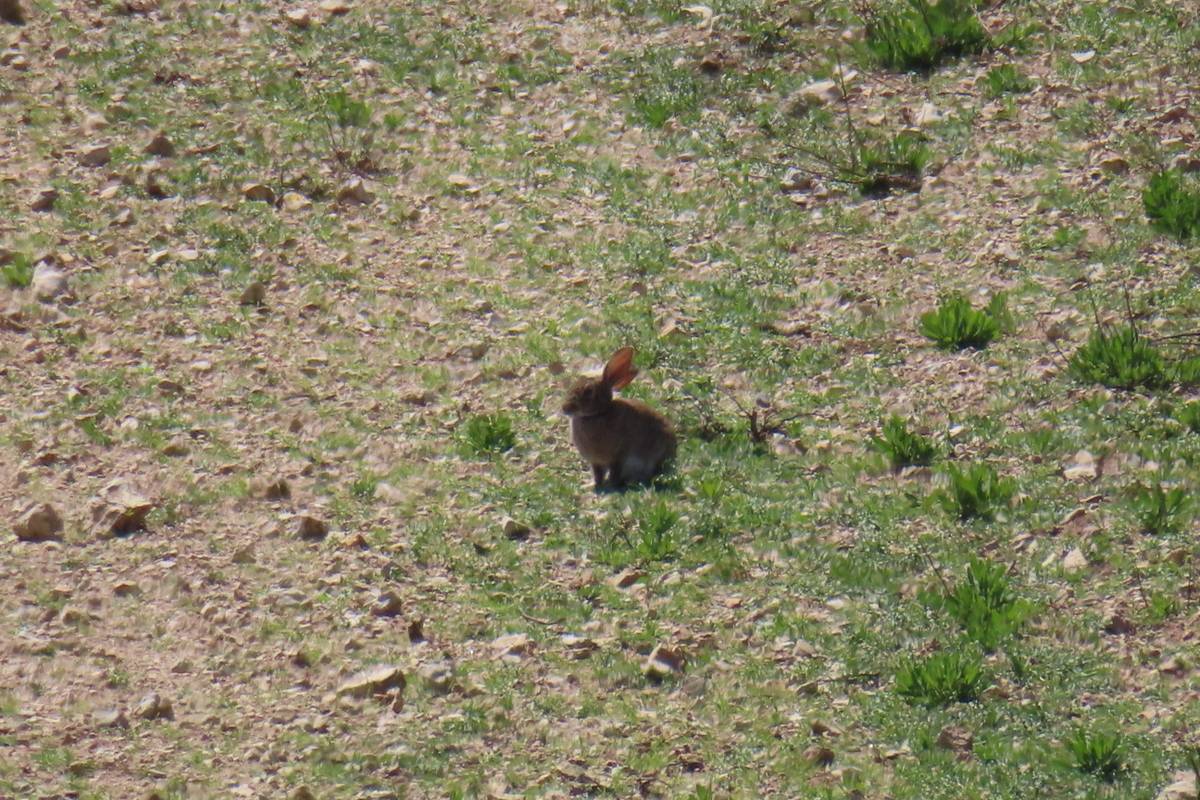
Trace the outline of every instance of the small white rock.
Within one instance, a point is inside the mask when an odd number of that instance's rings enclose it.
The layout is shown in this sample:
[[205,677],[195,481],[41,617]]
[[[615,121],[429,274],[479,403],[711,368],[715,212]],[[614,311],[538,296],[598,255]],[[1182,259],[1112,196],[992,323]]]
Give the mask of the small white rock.
[[286,192],[282,197],[282,207],[287,211],[297,211],[306,209],[312,206],[312,202],[305,196],[296,192]]
[[69,288],[67,275],[48,262],[41,262],[35,267],[30,286],[32,293],[37,300],[49,301],[67,293]]
[[312,18],[311,13],[307,8],[301,7],[291,7],[285,11],[284,16],[287,22],[300,29],[306,29],[310,27],[312,23]]
[[1076,547],[1071,550],[1063,559],[1061,563],[1063,570],[1069,573],[1077,573],[1087,568],[1088,562],[1086,557],[1080,548]]
[[931,103],[925,101],[914,116],[914,123],[920,128],[930,127],[941,121],[943,117],[942,113]]

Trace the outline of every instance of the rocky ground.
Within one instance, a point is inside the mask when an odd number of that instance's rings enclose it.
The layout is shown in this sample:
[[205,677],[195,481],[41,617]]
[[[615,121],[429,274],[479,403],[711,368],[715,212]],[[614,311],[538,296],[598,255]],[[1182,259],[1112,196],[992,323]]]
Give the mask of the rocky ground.
[[[1151,226],[1142,201],[1149,175],[1168,167],[1196,171],[1197,10],[1192,3],[997,2],[978,8],[989,46],[916,74],[883,66],[864,43],[871,5],[796,0],[485,2],[0,1],[0,507],[5,508],[0,587],[0,797],[794,797],[863,798],[1196,797],[1195,546],[1190,494],[1200,457],[1192,383],[1182,378],[1131,390],[1091,385],[1067,366],[1098,325],[1134,325],[1173,359],[1187,357],[1197,307],[1197,247]],[[676,469],[658,487],[595,495],[559,412],[565,385],[624,343],[636,346],[641,374],[631,390],[675,419],[682,442]],[[1024,612],[998,643],[981,641],[939,602],[979,558],[997,565]],[[918,319],[955,291],[979,305],[1006,296],[1000,335],[984,349],[945,352],[922,334]],[[928,162],[884,194],[856,190],[857,145],[903,132],[920,137]],[[927,704],[904,690],[906,667],[930,656],[963,651],[985,671],[976,697]],[[988,463],[1013,487],[994,513],[960,520],[944,494],[951,465]],[[936,443],[933,465],[893,470],[875,439],[893,414]]]

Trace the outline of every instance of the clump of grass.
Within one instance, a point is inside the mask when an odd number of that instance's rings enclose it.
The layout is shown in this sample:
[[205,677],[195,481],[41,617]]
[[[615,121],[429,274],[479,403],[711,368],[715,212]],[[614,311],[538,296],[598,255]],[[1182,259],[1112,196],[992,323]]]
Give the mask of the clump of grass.
[[347,169],[365,172],[374,171],[374,164],[370,152],[374,136],[372,125],[373,111],[367,102],[353,97],[340,89],[325,96],[321,113],[324,122],[329,149],[337,162]]
[[379,478],[371,474],[363,474],[350,484],[350,494],[355,498],[366,503],[372,501],[375,497],[376,490],[379,483]]
[[664,128],[672,119],[682,123],[688,123],[697,117],[703,102],[703,86],[692,72],[674,65],[667,57],[659,55],[650,59],[638,68],[641,89],[633,96],[632,105],[633,116],[637,122],[653,129]]
[[1188,492],[1182,487],[1163,488],[1159,483],[1149,486],[1137,486],[1133,489],[1131,504],[1141,533],[1156,535],[1180,532],[1190,519],[1191,501]]
[[988,44],[988,36],[976,14],[974,0],[894,0],[890,1],[867,0],[859,3],[857,9],[866,26],[866,46],[881,64],[892,69],[922,71],[930,70],[949,59],[982,51]]
[[0,267],[0,276],[3,280],[4,284],[10,288],[26,288],[31,284],[34,270],[34,265],[29,257],[20,253],[12,254],[10,259]]
[[882,436],[873,438],[872,445],[886,455],[894,469],[900,469],[907,466],[929,466],[939,453],[936,445],[928,438],[910,431],[904,419],[897,415],[893,415],[882,424]]
[[1179,408],[1175,415],[1176,419],[1193,433],[1200,433],[1200,401],[1191,401]]
[[467,422],[463,435],[464,444],[469,451],[476,454],[488,454],[505,452],[515,447],[516,439],[511,419],[503,413],[495,413],[474,416]]
[[990,69],[984,77],[985,85],[985,92],[988,97],[996,98],[1006,94],[1016,94],[1030,92],[1035,84],[1015,66],[1011,64],[1005,64]]
[[681,515],[665,503],[660,502],[643,507],[636,517],[635,529],[631,544],[635,557],[647,561],[660,561],[669,560],[677,555],[678,545],[675,531]]
[[1081,382],[1096,383],[1116,389],[1154,388],[1163,386],[1170,382],[1167,362],[1151,342],[1142,337],[1133,325],[1129,324],[1122,327],[1100,326],[1094,329],[1087,342],[1074,353],[1069,361],[1069,373]]
[[881,195],[897,189],[919,191],[925,170],[931,161],[931,152],[922,133],[902,131],[882,144],[860,141],[852,148],[850,163],[843,171],[842,178],[855,186],[863,195]]
[[1028,604],[1020,599],[1012,589],[1003,566],[977,559],[970,564],[964,579],[935,600],[935,604],[945,609],[962,627],[968,636],[989,652],[993,652],[1003,640],[1018,631],[1030,612]]
[[961,520],[980,519],[988,520],[993,518],[997,510],[1007,504],[1015,492],[1015,486],[1012,479],[1000,476],[990,465],[979,463],[963,468],[950,463],[946,469],[947,487],[939,494],[943,507]]
[[1166,621],[1180,612],[1181,608],[1178,597],[1172,592],[1156,592],[1150,594],[1145,600],[1145,617],[1150,624],[1159,624]]
[[956,294],[946,297],[936,310],[923,314],[919,321],[920,332],[946,350],[960,350],[970,348],[983,349],[998,335],[1000,328],[999,315],[1005,301],[1000,294],[995,297],[989,307],[983,310],[975,309],[964,296]]
[[1146,214],[1155,228],[1181,239],[1187,239],[1200,234],[1200,187],[1187,180],[1180,170],[1171,169],[1153,175],[1143,193],[1143,202]]
[[977,699],[986,685],[988,678],[978,657],[958,651],[941,651],[921,660],[909,659],[902,664],[896,675],[895,689],[898,694],[911,702],[931,707],[948,705],[955,702],[970,702]]
[[1126,769],[1124,757],[1124,739],[1119,733],[1111,731],[1096,731],[1088,732],[1079,728],[1066,742],[1077,769],[1111,783]]

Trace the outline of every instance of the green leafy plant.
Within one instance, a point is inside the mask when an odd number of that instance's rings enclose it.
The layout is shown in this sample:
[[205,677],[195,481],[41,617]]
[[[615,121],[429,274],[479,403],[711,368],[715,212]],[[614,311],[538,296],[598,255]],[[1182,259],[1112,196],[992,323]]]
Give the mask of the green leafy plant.
[[672,120],[687,124],[698,116],[704,99],[704,86],[692,71],[678,66],[662,54],[656,54],[634,67],[640,89],[632,96],[632,115],[637,122],[653,129],[663,128]]
[[842,168],[842,178],[855,186],[863,195],[881,195],[897,189],[913,191],[919,190],[925,170],[931,160],[931,152],[922,133],[903,131],[883,143],[859,141],[852,149],[850,163]]
[[1200,235],[1200,187],[1187,180],[1181,171],[1173,169],[1154,174],[1143,192],[1143,202],[1146,215],[1156,229],[1182,239]]
[[998,335],[1000,329],[1000,316],[1004,309],[1003,295],[997,295],[985,310],[974,309],[963,295],[954,294],[945,298],[936,310],[921,315],[919,322],[920,332],[943,349],[958,350],[969,348],[983,349]]
[[996,98],[1006,94],[1016,94],[1030,92],[1035,84],[1015,66],[1011,64],[1005,64],[990,69],[984,76],[986,95],[992,98]]
[[374,138],[372,109],[367,102],[354,98],[341,88],[324,96],[320,115],[324,122],[328,146],[335,160],[347,169],[363,172],[374,171],[374,165],[370,152]]
[[368,502],[374,499],[377,487],[379,483],[379,478],[370,474],[362,474],[350,486],[350,494],[355,498],[364,502]]
[[898,694],[911,702],[931,707],[946,705],[956,702],[970,702],[977,699],[988,682],[988,677],[979,658],[959,651],[941,651],[921,660],[909,659],[902,663],[896,675],[895,689]]
[[1176,615],[1181,609],[1179,598],[1174,592],[1156,592],[1150,594],[1145,600],[1145,617],[1152,624],[1159,624]]
[[942,506],[962,520],[977,519],[992,519],[999,508],[1007,504],[1015,492],[1015,484],[1010,478],[1002,477],[988,464],[977,463],[964,468],[949,463],[946,470],[947,486],[939,495]]
[[1185,404],[1176,411],[1175,418],[1188,429],[1191,433],[1200,433],[1200,401],[1192,401]]
[[675,531],[681,515],[665,503],[660,502],[643,507],[637,515],[634,536],[631,541],[635,556],[646,561],[662,561],[671,559],[677,554],[678,546]]
[[1069,360],[1069,373],[1078,380],[1120,389],[1151,388],[1161,387],[1170,382],[1167,362],[1151,342],[1142,337],[1132,324],[1121,327],[1099,325],[1092,333],[1087,342],[1076,351]]
[[0,267],[0,276],[3,280],[4,284],[11,288],[26,288],[31,284],[34,270],[34,265],[29,257],[20,253],[12,254],[10,259]]
[[1126,768],[1124,757],[1124,739],[1119,733],[1111,731],[1087,731],[1078,728],[1067,741],[1067,746],[1074,761],[1075,767],[1082,772],[1094,775],[1107,782],[1113,782]]
[[974,0],[897,0],[890,2],[869,1],[858,3],[858,13],[865,23],[865,41],[867,49],[885,66],[893,69],[923,71],[933,69],[945,60],[982,51],[988,44],[988,35],[976,14]]
[[1190,518],[1191,504],[1188,492],[1182,487],[1163,488],[1160,484],[1156,483],[1150,486],[1138,486],[1133,489],[1131,502],[1140,531],[1147,534],[1157,534],[1176,533],[1183,529]]
[[1011,587],[1003,566],[977,559],[971,563],[963,580],[934,600],[934,604],[944,609],[962,626],[968,637],[980,644],[988,653],[994,651],[1002,641],[1019,630],[1031,611],[1029,605],[1018,597]]
[[873,446],[887,456],[894,469],[899,469],[908,466],[926,466],[932,463],[938,453],[938,448],[930,439],[909,430],[904,419],[897,415],[893,415],[882,424],[882,436],[872,439]]
[[463,435],[465,445],[469,451],[478,454],[502,453],[515,447],[516,439],[511,419],[502,413],[476,415],[467,421]]

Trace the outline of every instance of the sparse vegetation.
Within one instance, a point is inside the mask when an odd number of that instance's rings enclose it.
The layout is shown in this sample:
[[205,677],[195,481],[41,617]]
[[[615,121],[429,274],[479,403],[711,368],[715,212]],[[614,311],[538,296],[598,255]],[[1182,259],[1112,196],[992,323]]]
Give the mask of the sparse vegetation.
[[370,152],[374,139],[374,133],[372,129],[373,115],[371,107],[366,101],[352,97],[343,89],[339,88],[322,98],[324,107],[321,112],[330,151],[337,162],[347,169],[367,173],[374,171],[375,165]]
[[0,264],[0,277],[9,288],[25,288],[30,285],[33,277],[34,265],[26,255],[19,253],[13,253],[6,263]]
[[1200,235],[1200,185],[1188,179],[1178,170],[1167,170],[1151,176],[1142,196],[1145,213],[1155,228],[1178,238],[1185,239]]
[[1155,535],[1179,532],[1190,520],[1191,501],[1189,492],[1183,487],[1177,485],[1165,489],[1159,482],[1148,486],[1135,486],[1132,491],[1132,504],[1140,532]]
[[[900,800],[1158,797],[1187,765],[1196,651],[1187,636],[1197,607],[1193,487],[1200,478],[1197,238],[1186,209],[1198,182],[1188,67],[1198,38],[1188,3],[1017,2],[568,0],[564,3],[26,1],[0,55],[0,440],[0,575],[13,576],[0,596],[0,797],[373,797],[851,797]],[[672,472],[653,483],[597,493],[562,415],[564,385],[622,344],[638,346],[639,378],[617,392],[671,416],[680,441]],[[29,292],[34,264],[46,261],[69,285],[61,296]],[[112,540],[104,529],[131,496],[144,529]],[[1123,737],[1115,770],[1094,733]],[[364,670],[392,688],[355,685]]]
[[645,506],[635,518],[633,538],[631,542],[633,553],[639,559],[647,561],[661,561],[670,559],[676,555],[678,547],[677,532],[680,515],[665,503],[660,502]]
[[1066,742],[1077,769],[1111,783],[1125,770],[1123,738],[1119,733],[1105,730],[1088,731],[1083,729],[1077,729]]
[[977,15],[973,0],[864,0],[858,3],[859,13],[866,25],[866,47],[884,66],[901,70],[930,70],[949,59],[979,52],[988,45],[988,36]]
[[1078,380],[1120,389],[1157,388],[1169,382],[1167,363],[1154,345],[1143,337],[1133,325],[1119,327],[1097,326],[1086,343],[1073,354],[1069,363],[1070,372]]
[[1004,307],[1003,295],[997,295],[985,310],[975,310],[964,296],[955,294],[945,298],[936,310],[923,314],[920,318],[919,326],[922,334],[946,350],[960,350],[968,348],[983,349],[998,335]]
[[513,448],[517,442],[511,419],[503,413],[475,415],[465,423],[464,442],[471,452],[478,454],[501,453]]
[[989,652],[994,651],[1002,641],[1018,631],[1030,612],[1029,605],[1020,599],[1012,589],[1003,567],[987,561],[977,560],[971,562],[963,579],[940,596],[932,598],[933,603],[945,609],[962,627],[967,636]]
[[1200,433],[1200,401],[1192,401],[1182,405],[1178,410],[1176,414],[1176,419],[1192,433]]
[[907,659],[896,673],[895,689],[897,693],[911,702],[931,707],[951,704],[957,702],[971,702],[977,700],[990,679],[978,657],[959,650],[940,651],[922,659]]
[[843,178],[857,187],[864,196],[884,194],[897,189],[915,191],[919,189],[926,169],[931,159],[931,153],[923,135],[902,131],[883,143],[861,142],[855,144],[849,164],[843,167]]
[[947,484],[939,496],[943,506],[960,520],[980,519],[989,520],[1008,503],[1015,491],[1015,486],[1010,478],[1002,477],[989,464],[975,463],[965,467],[954,464],[947,464],[945,474]]
[[1034,87],[1034,83],[1015,66],[1010,63],[991,68],[984,76],[988,96],[995,98],[1010,94],[1019,94],[1031,91]]
[[887,456],[893,468],[898,469],[908,466],[925,466],[932,464],[938,453],[938,448],[930,439],[910,430],[902,417],[893,414],[882,425],[881,436],[873,438],[873,445]]

